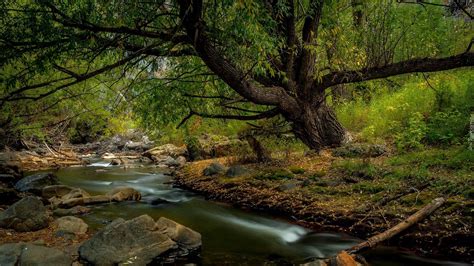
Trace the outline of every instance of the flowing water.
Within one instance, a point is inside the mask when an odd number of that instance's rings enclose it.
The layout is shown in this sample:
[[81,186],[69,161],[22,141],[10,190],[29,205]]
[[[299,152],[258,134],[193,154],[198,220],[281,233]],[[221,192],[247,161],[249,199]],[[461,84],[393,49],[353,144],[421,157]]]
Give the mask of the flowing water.
[[[249,265],[299,263],[310,257],[328,257],[361,241],[340,233],[317,233],[293,224],[286,221],[255,212],[247,212],[233,208],[229,206],[206,200],[195,194],[170,186],[171,177],[163,174],[155,168],[146,168],[124,169],[117,167],[107,167],[108,163],[99,162],[86,167],[73,167],[59,170],[57,174],[63,183],[75,187],[80,187],[92,194],[103,194],[118,186],[130,186],[140,191],[144,198],[139,202],[124,202],[93,206],[92,212],[82,217],[92,229],[98,229],[114,219],[120,217],[127,219],[133,218],[146,213],[155,219],[164,216],[202,233],[202,243],[201,262],[205,265],[211,264],[216,265],[228,264]],[[393,249],[379,248],[367,255],[368,261],[373,265],[464,265],[459,263],[431,260],[422,258]]]

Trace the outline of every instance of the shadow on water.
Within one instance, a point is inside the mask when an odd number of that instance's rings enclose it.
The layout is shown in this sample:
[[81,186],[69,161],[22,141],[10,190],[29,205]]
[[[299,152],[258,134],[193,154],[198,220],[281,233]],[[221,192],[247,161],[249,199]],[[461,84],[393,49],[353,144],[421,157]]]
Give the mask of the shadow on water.
[[[143,214],[147,214],[156,219],[162,216],[172,219],[201,233],[203,241],[202,251],[201,255],[203,264],[245,264],[252,265],[266,263],[280,264],[289,262],[298,263],[309,257],[328,257],[360,241],[344,234],[334,233],[316,233],[302,227],[259,213],[242,211],[229,206],[206,200],[190,192],[172,187],[169,183],[172,178],[161,173],[155,168],[147,168],[125,169],[118,167],[112,167],[105,163],[99,162],[87,167],[75,167],[58,170],[57,174],[63,183],[75,187],[80,187],[93,194],[103,194],[118,186],[130,186],[140,191],[143,196],[140,202],[124,202],[93,206],[93,212],[83,217],[92,229],[97,229],[119,217],[126,219],[133,218]],[[395,249],[378,248],[367,256],[369,262],[374,265],[463,265],[451,262],[430,260],[403,253]]]

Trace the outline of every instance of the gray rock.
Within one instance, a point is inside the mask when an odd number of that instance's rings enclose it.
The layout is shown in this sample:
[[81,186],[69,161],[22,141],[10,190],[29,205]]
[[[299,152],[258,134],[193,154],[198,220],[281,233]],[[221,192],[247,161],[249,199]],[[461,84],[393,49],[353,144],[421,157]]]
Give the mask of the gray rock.
[[53,197],[57,197],[59,198],[64,196],[71,192],[74,188],[69,186],[63,185],[54,185],[50,186],[47,186],[42,189],[42,197],[46,199],[49,199]]
[[199,248],[202,244],[201,237],[200,233],[196,232],[191,229],[164,217],[160,217],[156,223],[157,230],[166,235],[174,241],[181,247],[188,250],[194,250]]
[[244,175],[250,172],[249,171],[249,170],[244,167],[240,165],[234,165],[236,166],[231,166],[226,172],[226,176],[229,177],[236,177]]
[[47,186],[52,185],[58,185],[59,183],[58,179],[54,174],[50,173],[39,173],[41,174],[36,174],[25,177],[20,180],[16,183],[14,187],[18,190],[22,192],[31,192],[36,194],[39,195],[42,193],[42,189]]
[[51,265],[60,266],[65,265],[69,266],[73,263],[71,257],[59,250],[42,246],[40,246],[28,243],[12,243],[8,244],[0,245],[0,265],[5,266],[27,265],[29,266],[38,265]]
[[166,157],[162,159],[162,160],[157,163],[160,163],[166,165],[170,167],[175,167],[180,166],[180,164],[177,160],[170,156],[166,156]]
[[25,232],[28,231],[35,231],[44,228],[48,226],[49,217],[47,211],[42,202],[37,197],[29,196],[17,202],[11,206],[5,211],[0,214],[0,227],[5,228],[11,228],[17,231]]
[[177,244],[167,236],[157,230],[155,222],[149,215],[143,215],[131,220],[126,221],[120,218],[114,221],[102,229],[91,238],[83,243],[79,249],[79,255],[81,260],[87,263],[97,265],[112,265],[129,263],[133,263],[137,265],[144,265],[148,264],[165,252],[176,248]]
[[183,166],[185,165],[187,160],[186,159],[184,156],[180,156],[176,158],[176,160],[179,164],[179,166]]
[[88,225],[81,219],[73,216],[67,216],[59,218],[54,222],[57,226],[57,231],[61,231],[69,233],[78,234],[84,234],[86,233],[88,229]]
[[203,175],[208,176],[214,175],[217,174],[223,173],[227,170],[226,169],[222,164],[214,162],[215,163],[212,163],[207,167],[203,170]]

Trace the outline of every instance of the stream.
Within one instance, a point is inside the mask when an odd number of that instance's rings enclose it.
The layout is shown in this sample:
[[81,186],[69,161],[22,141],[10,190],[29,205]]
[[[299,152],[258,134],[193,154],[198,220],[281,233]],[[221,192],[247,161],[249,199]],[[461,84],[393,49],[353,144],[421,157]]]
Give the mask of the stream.
[[[205,265],[216,265],[229,264],[248,265],[300,263],[311,257],[329,257],[361,240],[340,233],[320,232],[313,232],[307,229],[284,220],[255,212],[248,212],[237,209],[224,204],[206,200],[198,195],[181,189],[172,187],[170,183],[173,177],[162,174],[159,169],[150,167],[125,169],[117,166],[110,167],[106,162],[99,162],[86,167],[73,167],[61,169],[56,173],[62,183],[70,186],[82,188],[92,194],[103,194],[118,186],[130,186],[141,192],[144,198],[139,202],[126,202],[92,206],[92,212],[81,217],[86,221],[93,230],[101,228],[109,222],[119,217],[128,219],[147,214],[155,219],[164,216],[193,229],[202,234],[202,242],[201,263]],[[427,259],[394,248],[380,247],[364,255],[371,265],[469,265],[460,263]]]

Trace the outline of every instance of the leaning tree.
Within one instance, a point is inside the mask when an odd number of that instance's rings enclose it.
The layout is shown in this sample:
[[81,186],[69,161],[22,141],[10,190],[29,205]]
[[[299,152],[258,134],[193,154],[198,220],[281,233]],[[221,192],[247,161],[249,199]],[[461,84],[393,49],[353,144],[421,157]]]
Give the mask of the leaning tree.
[[[356,83],[411,73],[440,71],[473,66],[472,32],[459,30],[470,23],[468,18],[442,33],[466,33],[456,39],[466,41],[462,47],[447,46],[440,50],[440,42],[445,36],[417,39],[416,32],[437,34],[437,28],[433,21],[449,20],[446,14],[414,1],[421,7],[395,1],[265,0],[245,1],[161,0],[139,1],[114,0],[110,1],[88,0],[60,1],[48,0],[24,1],[6,0],[1,4],[2,14],[1,46],[2,90],[0,107],[15,101],[37,101],[70,87],[101,77],[113,83],[117,80],[134,80],[132,76],[143,74],[161,82],[157,89],[190,73],[194,77],[205,76],[223,84],[234,93],[233,97],[209,94],[204,83],[198,94],[186,93],[182,96],[211,100],[219,99],[224,101],[224,107],[233,111],[222,114],[200,112],[192,108],[184,121],[191,116],[228,119],[255,120],[281,116],[289,123],[294,134],[312,149],[319,150],[324,147],[340,145],[346,139],[346,133],[327,100],[332,88],[344,88],[345,84]],[[179,75],[167,76],[175,64],[183,66]],[[136,91],[130,97],[142,97]],[[435,25],[431,30],[425,25]],[[418,10],[410,13],[407,8]],[[458,22],[447,22],[452,25]]]

